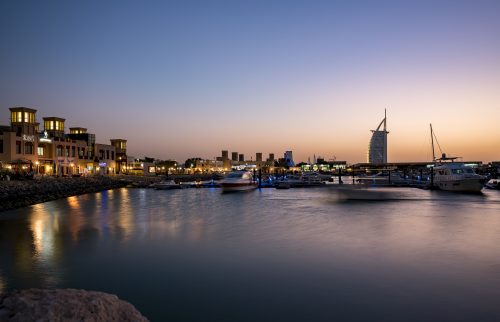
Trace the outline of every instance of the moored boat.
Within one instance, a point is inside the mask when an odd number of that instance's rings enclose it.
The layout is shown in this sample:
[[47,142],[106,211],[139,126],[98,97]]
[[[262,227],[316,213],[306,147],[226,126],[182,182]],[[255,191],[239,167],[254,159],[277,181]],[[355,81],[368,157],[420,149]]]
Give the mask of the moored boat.
[[166,190],[177,189],[181,189],[182,187],[173,180],[169,180],[160,182],[154,184],[153,187],[158,190]]
[[[441,152],[442,157],[437,159],[435,157],[434,146],[434,140],[436,137],[431,124],[430,127],[431,133],[432,153],[435,164],[433,170],[433,175],[434,187],[447,191],[462,192],[479,192],[483,189],[486,178],[483,176],[476,174],[471,166],[467,166],[462,162],[458,162],[454,161],[459,157],[447,157],[445,153]],[[441,149],[438,142],[439,149]]]
[[485,187],[489,189],[500,190],[500,179],[490,179],[485,185]]
[[483,188],[485,177],[482,176],[475,173],[471,167],[467,166],[460,162],[451,162],[447,163],[439,163],[434,166],[434,186],[442,190],[461,192],[480,192]]
[[223,193],[225,192],[229,192],[246,191],[256,189],[258,185],[253,179],[252,173],[248,171],[235,171],[230,173],[223,179],[220,184]]

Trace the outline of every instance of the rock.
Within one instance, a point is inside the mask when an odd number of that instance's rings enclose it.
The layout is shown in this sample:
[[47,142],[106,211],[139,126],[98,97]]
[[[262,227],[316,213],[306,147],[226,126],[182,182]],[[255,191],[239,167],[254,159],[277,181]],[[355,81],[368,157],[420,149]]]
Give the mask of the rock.
[[0,322],[33,321],[96,321],[122,321],[126,322],[133,321],[148,321],[133,305],[120,299],[115,295],[100,292],[71,289],[57,289],[53,290],[41,289],[27,289],[25,290],[16,290],[4,295],[0,295]]

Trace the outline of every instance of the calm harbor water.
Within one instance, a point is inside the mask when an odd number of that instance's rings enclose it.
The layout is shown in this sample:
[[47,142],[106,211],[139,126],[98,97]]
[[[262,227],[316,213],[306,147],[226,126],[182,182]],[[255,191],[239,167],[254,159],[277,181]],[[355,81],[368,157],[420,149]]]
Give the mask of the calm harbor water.
[[132,303],[151,321],[344,321],[373,320],[396,321],[500,321],[500,191],[486,191],[481,195],[465,195],[413,189],[394,189],[400,200],[372,202],[340,202],[329,189],[298,189],[284,190],[266,189],[240,194],[221,194],[219,189],[191,189],[168,191],[137,189],[121,189],[69,198],[0,213],[0,293],[14,288],[80,288],[113,293]]

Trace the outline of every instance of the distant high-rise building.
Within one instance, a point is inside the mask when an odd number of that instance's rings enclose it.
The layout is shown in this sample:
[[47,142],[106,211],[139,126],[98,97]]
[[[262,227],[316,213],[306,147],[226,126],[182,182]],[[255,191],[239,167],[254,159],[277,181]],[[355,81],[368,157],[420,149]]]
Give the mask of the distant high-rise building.
[[[387,164],[387,135],[389,132],[387,131],[386,112],[384,114],[384,119],[381,121],[376,130],[372,130],[372,136],[369,143],[367,161],[368,163],[376,165]],[[381,128],[383,124],[383,130]]]
[[246,161],[244,159],[244,154],[239,154],[238,157],[238,161],[242,162]]
[[287,166],[291,166],[291,167],[295,166],[295,164],[293,160],[293,155],[292,151],[285,151],[284,156],[285,162]]
[[274,153],[269,153],[269,156],[268,161],[274,161],[275,159]]
[[258,162],[262,162],[262,154],[263,153],[259,152],[257,153],[256,154],[256,161]]
[[222,150],[222,161],[228,160],[229,156],[228,158],[229,154],[227,150]]
[[232,156],[231,160],[234,161],[238,161],[238,152],[232,152]]

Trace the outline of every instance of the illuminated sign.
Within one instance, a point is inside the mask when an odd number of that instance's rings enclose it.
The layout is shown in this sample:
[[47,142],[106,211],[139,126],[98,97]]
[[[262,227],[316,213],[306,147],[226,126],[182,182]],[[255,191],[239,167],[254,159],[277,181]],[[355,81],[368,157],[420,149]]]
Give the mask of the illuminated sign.
[[22,135],[23,141],[34,142],[35,140],[35,136],[33,135],[25,135],[24,133],[23,137]]
[[39,139],[40,142],[51,143],[52,143],[52,140],[48,138],[48,134],[46,130],[45,132],[44,130],[43,137]]
[[106,167],[107,165],[108,164],[104,162],[100,162],[102,163],[99,163],[99,167]]

